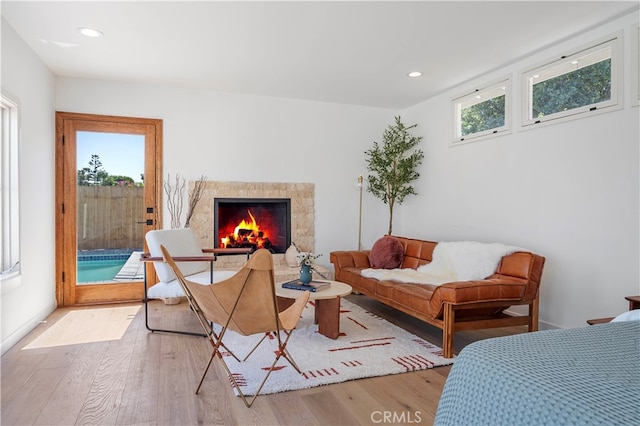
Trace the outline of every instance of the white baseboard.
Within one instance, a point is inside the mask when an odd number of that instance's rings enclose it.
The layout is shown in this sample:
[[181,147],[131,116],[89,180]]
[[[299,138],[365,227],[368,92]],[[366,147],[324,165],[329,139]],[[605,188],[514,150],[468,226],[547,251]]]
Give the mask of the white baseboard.
[[[538,322],[538,326],[539,330],[546,330],[558,329],[562,328],[558,326],[550,323],[539,320]],[[524,314],[515,311],[510,309],[503,311],[507,314],[513,316],[524,316]]]
[[3,339],[1,343],[1,354],[3,355],[30,332],[35,329],[40,322],[45,320],[57,307],[55,300],[50,306],[43,309],[8,336]]

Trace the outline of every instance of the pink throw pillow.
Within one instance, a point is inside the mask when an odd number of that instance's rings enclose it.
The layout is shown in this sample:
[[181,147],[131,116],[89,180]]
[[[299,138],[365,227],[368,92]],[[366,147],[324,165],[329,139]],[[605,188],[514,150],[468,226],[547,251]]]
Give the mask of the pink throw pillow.
[[404,252],[404,248],[401,242],[397,238],[387,235],[377,240],[374,244],[369,254],[370,263],[374,268],[391,269],[398,268],[402,263]]

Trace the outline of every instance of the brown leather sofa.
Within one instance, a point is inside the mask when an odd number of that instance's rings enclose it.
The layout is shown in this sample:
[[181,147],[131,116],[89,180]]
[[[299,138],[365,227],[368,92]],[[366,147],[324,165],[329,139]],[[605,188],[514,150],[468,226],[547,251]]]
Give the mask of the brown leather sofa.
[[[330,260],[335,269],[335,280],[349,284],[356,291],[395,308],[441,329],[443,333],[443,356],[449,358],[453,356],[453,334],[457,331],[521,325],[528,325],[528,332],[537,331],[538,325],[539,287],[545,261],[544,257],[528,252],[516,252],[503,257],[495,273],[484,280],[451,282],[436,286],[424,284],[414,284],[395,281],[382,281],[362,276],[361,271],[370,267],[369,250],[362,251],[335,251],[330,253]],[[395,237],[401,242],[405,249],[401,268],[416,268],[432,261],[432,254],[437,242],[425,241],[402,237]],[[505,314],[504,310],[515,305],[528,305],[528,314],[523,316],[512,316]]]

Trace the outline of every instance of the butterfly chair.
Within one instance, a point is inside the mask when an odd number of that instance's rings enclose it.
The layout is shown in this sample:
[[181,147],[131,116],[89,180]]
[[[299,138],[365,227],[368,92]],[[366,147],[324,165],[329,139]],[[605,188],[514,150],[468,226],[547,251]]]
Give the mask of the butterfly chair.
[[214,271],[213,264],[218,253],[235,254],[249,254],[249,249],[202,249],[195,235],[190,228],[178,229],[151,230],[145,236],[149,252],[142,254],[141,262],[153,262],[156,273],[160,281],[152,286],[148,285],[147,275],[145,266],[144,282],[145,324],[148,330],[203,336],[202,333],[188,331],[172,330],[150,327],[149,322],[148,303],[149,299],[158,299],[169,300],[186,296],[173,271],[164,261],[162,256],[161,245],[166,247],[175,255],[174,259],[179,262],[182,273],[192,281],[201,284],[208,284],[226,279],[233,275],[235,271]]
[[[193,311],[196,315],[213,349],[196,391],[198,393],[214,358],[218,356],[233,385],[247,407],[251,407],[280,358],[285,358],[297,372],[302,373],[286,348],[294,329],[309,298],[309,291],[302,292],[292,305],[282,312],[278,312],[275,290],[272,254],[263,248],[255,252],[245,266],[232,277],[211,285],[200,285],[185,278],[167,249],[162,247],[162,252],[167,263],[173,270],[182,285]],[[242,361],[246,361],[269,334],[277,340],[278,348],[275,352],[275,357],[253,397],[249,401],[231,372],[220,350],[227,329],[246,336],[264,333],[263,337]],[[212,333],[211,322],[222,327],[218,334]]]

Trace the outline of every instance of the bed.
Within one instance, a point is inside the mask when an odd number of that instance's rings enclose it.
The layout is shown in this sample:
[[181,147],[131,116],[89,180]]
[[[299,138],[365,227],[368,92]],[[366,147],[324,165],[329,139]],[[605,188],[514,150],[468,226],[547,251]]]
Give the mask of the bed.
[[640,425],[640,321],[621,321],[573,329],[551,330],[477,341],[464,348],[455,361],[446,382],[435,418],[435,425]]

